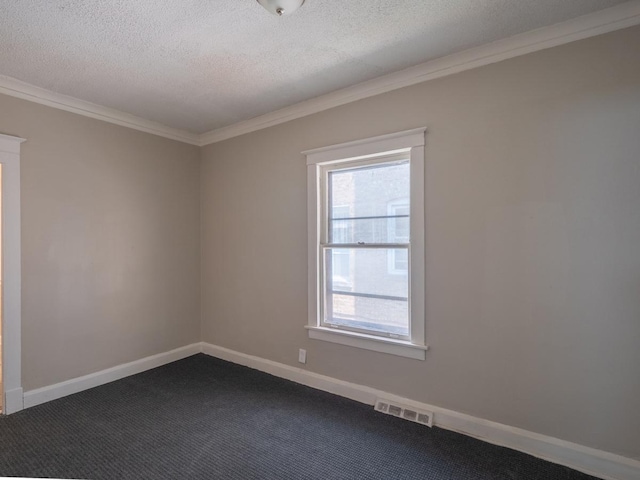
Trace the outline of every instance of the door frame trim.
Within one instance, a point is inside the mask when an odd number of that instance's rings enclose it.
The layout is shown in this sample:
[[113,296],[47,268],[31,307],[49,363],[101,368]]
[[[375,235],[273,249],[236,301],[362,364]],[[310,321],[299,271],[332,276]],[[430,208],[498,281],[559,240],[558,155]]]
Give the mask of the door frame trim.
[[2,167],[2,331],[2,357],[3,413],[8,414],[14,413],[23,409],[23,395],[21,371],[21,226],[20,193],[20,148],[25,139],[14,136],[0,134],[0,163]]

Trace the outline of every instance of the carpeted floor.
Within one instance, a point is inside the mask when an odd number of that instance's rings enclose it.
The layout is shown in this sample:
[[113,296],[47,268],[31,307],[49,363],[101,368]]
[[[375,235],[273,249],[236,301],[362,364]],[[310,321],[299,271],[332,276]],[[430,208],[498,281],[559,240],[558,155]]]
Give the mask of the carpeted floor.
[[474,480],[478,479],[541,480],[586,480],[592,477],[510,450],[437,428],[429,428],[375,412],[371,407],[200,354],[181,361],[14,414],[0,419],[0,476],[15,476],[104,479],[377,479]]

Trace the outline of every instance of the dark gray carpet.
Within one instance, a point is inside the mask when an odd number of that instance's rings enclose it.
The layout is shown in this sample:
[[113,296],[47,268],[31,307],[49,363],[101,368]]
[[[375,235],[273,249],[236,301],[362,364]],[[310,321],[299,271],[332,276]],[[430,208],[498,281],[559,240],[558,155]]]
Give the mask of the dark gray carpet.
[[0,476],[21,476],[99,479],[405,479],[451,479],[586,480],[592,477],[510,450],[437,428],[429,428],[375,412],[371,407],[200,354],[153,370],[17,413],[0,419]]

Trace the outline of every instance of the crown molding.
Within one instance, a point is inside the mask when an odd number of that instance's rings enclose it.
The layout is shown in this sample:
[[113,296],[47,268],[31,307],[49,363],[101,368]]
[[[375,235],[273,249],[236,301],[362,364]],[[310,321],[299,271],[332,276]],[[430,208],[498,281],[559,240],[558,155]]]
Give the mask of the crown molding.
[[324,95],[269,113],[241,122],[204,133],[200,137],[200,144],[203,146],[283,123],[359,100],[438,78],[534,52],[640,24],[640,1],[633,0],[622,4],[556,24],[527,32],[437,59]]
[[152,134],[194,145],[200,145],[200,135],[173,128],[114,109],[102,106],[35,86],[29,84],[7,76],[0,75],[0,93],[19,98],[88,117]]
[[440,58],[301,102],[282,109],[201,134],[176,129],[117,110],[61,94],[8,77],[0,75],[0,93],[163,137],[198,146],[204,146],[300,118],[359,100],[504,60],[640,24],[640,0],[632,0],[625,3],[560,23],[527,32]]

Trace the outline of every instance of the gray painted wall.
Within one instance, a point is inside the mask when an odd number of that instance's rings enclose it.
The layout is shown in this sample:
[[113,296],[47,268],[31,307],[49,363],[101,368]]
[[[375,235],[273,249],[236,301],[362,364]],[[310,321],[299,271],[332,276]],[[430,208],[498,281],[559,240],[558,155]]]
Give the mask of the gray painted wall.
[[200,266],[199,241],[199,148],[14,98],[0,95],[0,132],[26,138],[21,157],[22,269],[22,340],[23,389],[28,390],[53,384],[199,341],[200,333],[199,294]]
[[[307,370],[395,393],[406,397],[630,457],[640,458],[640,417],[637,406],[640,393],[640,27],[634,27],[388,93],[203,148],[202,170],[202,295],[203,341],[295,366],[299,347],[308,350]],[[422,126],[428,127],[426,154],[427,338],[431,349],[423,362],[308,339],[304,326],[307,320],[306,184],[304,150]]]

